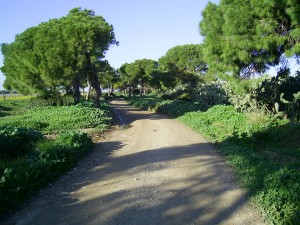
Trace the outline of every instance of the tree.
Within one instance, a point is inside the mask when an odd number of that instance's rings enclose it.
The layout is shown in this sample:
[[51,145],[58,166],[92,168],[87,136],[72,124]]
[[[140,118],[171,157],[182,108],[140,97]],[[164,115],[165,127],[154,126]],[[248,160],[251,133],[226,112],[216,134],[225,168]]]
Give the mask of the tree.
[[289,51],[295,52],[295,43],[299,41],[299,22],[290,15],[299,15],[299,2],[294,0],[287,1],[283,0],[248,0],[244,1],[232,0],[221,0],[219,5],[209,3],[203,12],[203,19],[200,23],[201,34],[204,36],[204,47],[205,59],[209,65],[210,69],[238,77],[248,77],[254,74],[265,72],[269,67],[281,64],[284,66],[285,54]]
[[288,49],[285,53],[289,56],[297,55],[295,56],[299,58],[300,54],[300,2],[297,0],[287,0],[286,3],[287,4],[286,11],[287,15],[290,17],[291,21],[291,25],[292,29],[290,31],[289,36],[290,34],[290,39],[289,41],[291,45],[290,49]]
[[38,68],[40,61],[34,51],[34,37],[37,31],[37,27],[33,27],[26,30],[22,34],[17,35],[14,42],[10,44],[1,44],[1,50],[4,57],[3,67],[1,67],[1,70],[6,77],[5,84],[7,86],[18,91],[23,94],[38,93],[43,91],[45,84],[40,75]]
[[187,86],[189,90],[191,95],[195,87],[201,80],[207,69],[207,64],[204,62],[202,49],[202,45],[198,44],[189,44],[187,45],[176,46],[167,51],[167,53],[162,57],[158,61],[159,65],[159,69],[164,72],[172,73],[175,78],[180,83]]
[[166,92],[171,89],[175,88],[177,83],[176,80],[176,78],[172,72],[166,71],[162,71],[158,69],[154,70],[153,71],[151,74],[150,86],[155,89],[157,89],[160,91]]
[[145,93],[145,87],[149,82],[149,81],[151,78],[151,74],[157,67],[158,66],[156,61],[149,59],[140,59],[142,60],[137,60],[132,63],[128,64],[125,69],[127,74],[133,78],[138,80],[140,87],[140,99]]
[[118,70],[118,75],[119,73],[121,85],[124,92],[122,93],[125,95],[128,88],[128,95],[130,99],[133,94],[133,90],[136,85],[136,80],[134,76],[128,73],[126,69],[130,64],[128,63],[124,63]]
[[99,98],[101,93],[99,80],[97,76],[97,66],[104,57],[105,53],[111,44],[119,44],[115,39],[113,27],[106,22],[103,17],[95,15],[94,11],[79,8],[75,8],[69,12],[68,16],[57,19],[50,20],[35,27],[30,28],[18,35],[13,43],[9,44],[2,44],[1,50],[4,57],[4,65],[1,69],[5,76],[7,81],[11,87],[25,94],[32,93],[36,93],[48,91],[57,93],[59,88],[64,87],[68,90],[71,86],[74,96],[75,102],[79,102],[80,93],[79,91],[80,83],[87,82],[93,87],[96,93],[94,101],[97,107],[99,104]]
[[107,88],[108,90],[108,97],[112,93],[114,89],[114,85],[116,84],[118,79],[117,75],[117,71],[112,67],[110,65],[108,61],[102,61],[99,68],[98,77],[101,83],[103,88]]
[[[113,26],[108,24],[103,17],[99,16],[95,16],[95,13],[93,11],[79,8],[74,8],[76,9],[71,10],[64,22],[66,40],[68,40],[68,46],[69,50],[72,54],[72,58],[75,60],[75,64],[77,68],[77,71],[81,72],[83,71],[86,75],[87,81],[94,89],[96,94],[94,100],[95,105],[98,106],[99,104],[99,98],[101,94],[100,84],[99,80],[97,76],[97,65],[104,57],[105,53],[108,49],[111,44],[118,44],[115,37]],[[75,72],[75,84],[78,78]],[[77,89],[77,86],[73,88]]]

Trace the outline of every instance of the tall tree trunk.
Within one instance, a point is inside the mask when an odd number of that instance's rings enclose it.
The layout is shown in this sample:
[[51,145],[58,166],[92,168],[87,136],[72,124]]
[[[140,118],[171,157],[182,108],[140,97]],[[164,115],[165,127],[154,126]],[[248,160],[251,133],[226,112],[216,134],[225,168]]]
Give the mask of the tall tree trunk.
[[108,93],[107,93],[109,97],[111,93],[111,84],[109,82],[108,89]]
[[132,86],[129,86],[129,98],[133,97],[132,96]]
[[145,79],[141,78],[141,82],[140,95],[140,99],[142,99],[144,92],[144,80]]
[[85,94],[85,91],[83,86],[82,88],[82,96],[86,95]]
[[114,90],[114,86],[111,82],[110,86],[111,84],[111,94],[113,95]]
[[97,77],[98,76],[94,76],[94,85],[95,83],[94,87],[95,93],[94,103],[95,107],[100,107],[100,100],[101,94],[100,83]]
[[100,98],[101,94],[100,83],[95,71],[93,65],[91,61],[91,57],[89,52],[86,52],[87,66],[87,79],[90,83],[93,88],[95,92],[94,103],[95,107],[99,107],[100,105]]
[[89,81],[87,81],[88,87],[86,98],[86,101],[89,101],[90,99],[91,89],[91,85]]
[[74,103],[77,104],[80,102],[80,79],[79,75],[76,75],[73,80],[73,91]]

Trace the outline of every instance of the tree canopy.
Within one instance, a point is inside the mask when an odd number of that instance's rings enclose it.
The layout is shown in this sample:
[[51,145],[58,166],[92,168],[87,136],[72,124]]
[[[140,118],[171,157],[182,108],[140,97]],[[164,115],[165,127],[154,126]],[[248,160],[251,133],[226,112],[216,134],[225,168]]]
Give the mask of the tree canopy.
[[199,81],[200,82],[207,69],[207,64],[204,62],[202,46],[201,44],[189,44],[183,45],[176,46],[168,50],[165,55],[158,60],[159,65],[159,69],[164,72],[172,73],[178,84],[186,85],[191,93],[193,90]]
[[75,8],[70,11],[68,15],[59,19],[53,19],[38,25],[39,26],[29,28],[22,33],[16,36],[15,41],[9,44],[2,44],[1,49],[4,59],[4,65],[1,69],[6,77],[6,84],[19,91],[24,94],[33,93],[42,93],[46,91],[58,91],[59,88],[71,89],[76,100],[79,101],[79,88],[81,83],[88,82],[95,90],[98,100],[100,88],[99,80],[97,77],[97,69],[106,52],[111,44],[118,44],[115,38],[113,26],[107,23],[103,17],[95,15],[93,11],[79,8]]
[[130,77],[132,81],[135,80],[139,83],[140,87],[140,98],[145,92],[145,86],[148,84],[151,77],[152,72],[157,68],[157,63],[155,60],[147,59],[140,59],[142,60],[137,60],[132,63],[128,64],[125,68],[126,74]]
[[299,28],[300,4],[298,0],[248,0],[244,1],[232,0],[221,0],[219,5],[210,2],[202,13],[203,19],[200,23],[200,27],[201,33],[204,37],[204,57],[210,68],[216,72],[228,73],[237,77],[248,77],[256,73],[265,72],[270,66],[281,65],[285,66],[284,60],[286,56],[299,56],[299,39],[300,35]]

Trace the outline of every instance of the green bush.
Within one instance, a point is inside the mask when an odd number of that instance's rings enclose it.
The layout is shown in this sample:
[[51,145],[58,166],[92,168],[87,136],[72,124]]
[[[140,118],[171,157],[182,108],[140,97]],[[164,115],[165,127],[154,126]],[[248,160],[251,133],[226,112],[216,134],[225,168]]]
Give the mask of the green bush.
[[209,138],[213,141],[222,141],[233,135],[243,136],[241,135],[248,135],[256,128],[256,124],[251,124],[246,115],[241,113],[236,112],[233,106],[220,105],[216,105],[205,112],[194,112],[188,113],[178,119],[191,127],[198,132],[202,133],[205,136]]
[[69,106],[74,104],[74,100],[73,96],[67,95],[62,95],[56,92],[52,92],[54,93],[45,93],[42,95],[32,98],[29,105],[32,109],[32,107],[49,106]]
[[32,147],[34,143],[42,139],[43,137],[42,133],[34,130],[23,128],[8,126],[1,126],[0,129],[0,157],[5,157],[14,158],[22,156],[26,154]]
[[29,100],[30,99],[22,99],[14,100],[8,99],[10,100],[2,101],[0,99],[0,117],[10,116],[24,113],[25,112],[28,110]]
[[270,219],[274,224],[300,224],[300,219],[299,215],[300,211],[300,173],[298,170],[285,168],[279,169],[272,172],[265,176],[263,183],[264,189],[258,193],[256,197],[257,201],[261,203],[264,207],[265,213]]
[[180,100],[171,100],[153,99],[149,99],[145,98],[143,99],[133,99],[129,101],[129,105],[130,104],[141,109],[154,111],[172,116],[173,117],[177,117],[182,115],[188,112],[196,111],[205,109],[205,107],[204,107],[198,103],[192,103],[188,101]]
[[34,148],[34,152],[29,156],[13,160],[0,160],[0,213],[3,213],[19,203],[27,196],[39,188],[60,175],[64,171],[74,166],[78,159],[80,159],[87,151],[91,147],[92,143],[85,133],[67,132],[58,136],[56,140],[45,140],[37,143]]
[[[255,99],[268,107],[268,109],[276,113],[276,111],[274,107],[275,103],[281,103],[280,96],[282,94],[284,94],[284,99],[291,102],[295,99],[293,95],[298,92],[300,92],[300,78],[299,74],[294,77],[285,75],[286,74],[280,74],[275,77],[273,77],[269,79],[264,80],[260,86],[255,90]],[[286,105],[284,104],[279,104],[279,110],[277,111],[283,111],[287,110]]]
[[194,99],[195,101],[199,102],[203,105],[207,106],[207,108],[208,108],[215,105],[226,104],[228,103],[228,97],[229,99],[228,93],[226,93],[227,90],[222,86],[226,86],[221,82],[212,82],[208,83],[203,83],[198,86],[196,92]]
[[38,130],[43,131],[48,133],[55,132],[62,132],[68,130],[74,130],[90,128],[105,128],[111,119],[108,115],[108,111],[96,108],[93,108],[84,104],[78,104],[80,105],[66,106],[58,106],[56,107],[52,106],[38,107],[34,108],[19,116],[12,117],[4,119],[0,121],[0,125],[10,125],[29,128]]
[[205,109],[204,108],[203,106],[197,103],[192,103],[187,101],[181,100],[167,100],[160,102],[160,104],[156,107],[158,112],[166,114],[167,114],[174,117],[178,117],[185,114],[185,113],[190,112],[201,110]]
[[129,101],[129,104],[133,105],[133,106],[144,110],[148,110],[150,111],[155,110],[157,106],[162,100],[155,98],[144,98],[142,99],[138,98],[134,98]]

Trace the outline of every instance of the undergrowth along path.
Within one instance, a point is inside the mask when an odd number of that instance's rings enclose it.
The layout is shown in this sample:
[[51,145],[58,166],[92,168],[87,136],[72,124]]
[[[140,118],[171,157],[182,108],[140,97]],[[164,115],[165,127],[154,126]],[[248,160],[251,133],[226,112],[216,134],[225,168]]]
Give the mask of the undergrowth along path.
[[[176,120],[154,113],[142,111],[128,106],[126,102],[120,100],[111,102],[112,107],[124,125],[117,129],[106,134],[104,139],[98,144],[96,149],[75,168],[52,185],[41,192],[39,197],[33,199],[23,208],[7,219],[6,224],[123,224],[138,225],[136,224],[201,224],[205,225],[226,224],[263,224],[259,216],[250,205],[247,193],[237,185],[233,172],[227,165],[211,144],[207,142],[204,138]],[[106,156],[102,157],[105,151]]]

